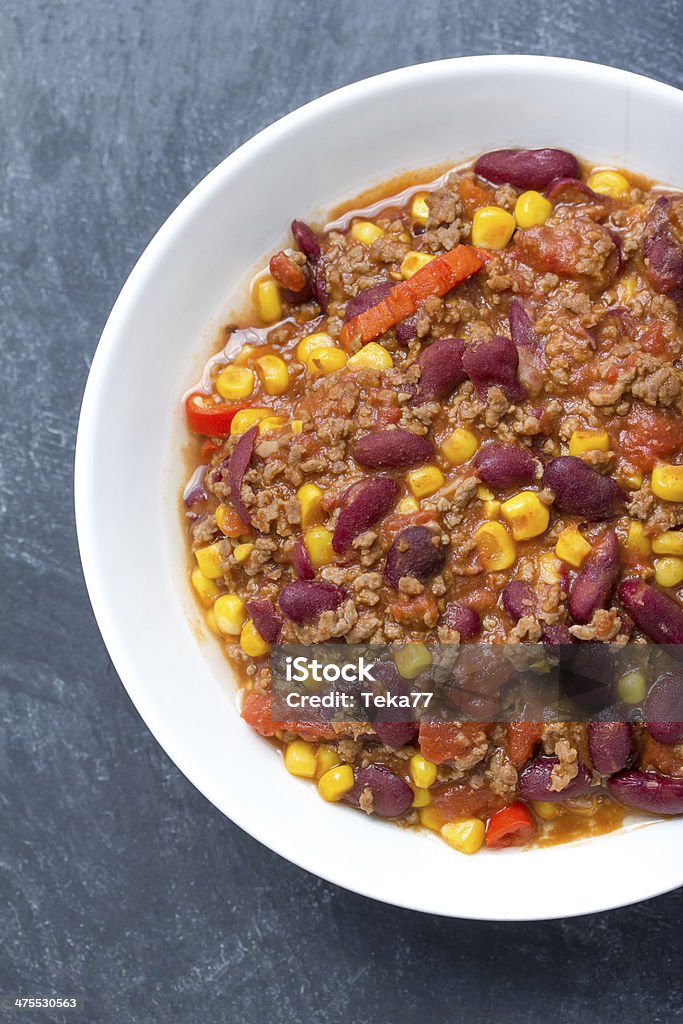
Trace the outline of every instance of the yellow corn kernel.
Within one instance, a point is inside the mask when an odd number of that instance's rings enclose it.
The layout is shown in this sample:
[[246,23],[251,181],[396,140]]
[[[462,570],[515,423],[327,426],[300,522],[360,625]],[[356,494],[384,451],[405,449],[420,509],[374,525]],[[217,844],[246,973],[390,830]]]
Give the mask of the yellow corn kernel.
[[325,347],[313,351],[307,361],[307,369],[310,374],[314,376],[323,376],[337,371],[343,369],[347,362],[347,356],[341,349]]
[[210,606],[219,593],[219,589],[213,578],[207,577],[202,571],[198,565],[192,570],[191,577],[191,582],[195,590],[204,605]]
[[668,530],[655,536],[652,540],[652,551],[657,554],[683,556],[683,531],[673,530]]
[[212,608],[208,608],[205,613],[205,619],[208,629],[217,636],[222,636],[218,627],[214,613]]
[[205,577],[211,580],[215,580],[223,575],[221,548],[221,540],[210,545],[195,551],[195,555],[199,568]]
[[410,758],[409,765],[409,770],[410,776],[414,784],[419,788],[428,789],[435,783],[437,776],[437,769],[436,764],[426,759],[421,754],[415,754]]
[[231,421],[230,431],[232,435],[239,435],[244,433],[257,423],[270,415],[271,410],[264,408],[247,408],[237,412]]
[[234,535],[236,513],[232,506],[225,503],[220,503],[217,507],[214,514],[216,520],[216,524],[221,532],[227,536]]
[[596,193],[614,198],[618,198],[623,196],[629,191],[630,187],[629,183],[625,176],[618,172],[613,170],[604,170],[593,173],[589,178],[587,184],[590,189]]
[[602,430],[575,430],[572,434],[569,441],[569,454],[573,456],[579,456],[585,453],[596,451],[607,452],[610,444],[608,432]]
[[562,578],[561,573],[561,564],[556,554],[552,552],[544,552],[538,556],[539,581],[551,585],[560,583]]
[[316,776],[319,777],[341,764],[341,759],[336,749],[327,745],[322,745],[318,748],[316,760]]
[[516,227],[515,218],[502,208],[494,206],[485,206],[478,209],[474,215],[471,236],[473,245],[482,248],[492,250],[501,250],[506,246],[512,237]]
[[637,520],[633,520],[629,523],[625,545],[631,556],[636,559],[648,559],[652,552],[652,545],[650,540],[645,531],[643,524]]
[[329,564],[334,561],[335,555],[332,545],[333,534],[322,526],[317,526],[307,530],[304,534],[304,543],[310,559],[313,568],[319,568]]
[[280,395],[286,392],[289,386],[289,373],[286,363],[279,357],[268,353],[257,360],[257,369],[263,385],[264,391],[269,395]]
[[625,488],[629,490],[636,490],[641,487],[644,478],[642,472],[637,470],[633,470],[620,478],[618,482]]
[[418,815],[421,825],[435,831],[439,831],[442,824],[442,818],[440,813],[434,806],[423,806],[418,811]]
[[213,609],[218,628],[224,635],[239,636],[247,618],[246,605],[241,597],[231,594],[223,594],[214,601]]
[[427,201],[428,193],[418,193],[413,196],[410,208],[411,217],[420,224],[426,226],[429,216],[429,207]]
[[247,343],[241,348],[239,350],[233,358],[233,363],[240,366],[245,365],[249,362],[256,351],[256,347]]
[[233,400],[247,398],[252,394],[254,386],[254,372],[247,366],[228,365],[222,369],[217,378],[215,384],[217,392],[226,400]]
[[479,484],[476,489],[476,496],[479,500],[484,501],[491,500],[495,498],[495,494],[487,485]]
[[259,314],[262,320],[268,323],[274,322],[280,319],[282,315],[282,307],[279,290],[275,281],[271,278],[267,277],[258,282],[256,290],[256,298]]
[[247,619],[241,631],[240,638],[240,644],[244,652],[251,657],[257,657],[266,654],[270,651],[271,646],[268,642],[264,640],[251,619]]
[[301,514],[301,524],[304,531],[317,523],[322,513],[322,490],[314,484],[309,483],[301,486],[296,492],[296,496],[300,506]]
[[264,418],[259,421],[259,434],[265,434],[279,430],[286,426],[288,422],[287,418],[282,416],[273,416],[272,415]]
[[655,580],[660,586],[669,588],[674,587],[678,587],[683,581],[683,558],[674,556],[665,556],[654,561],[655,575]]
[[233,553],[236,562],[241,563],[247,559],[256,546],[250,542],[246,542],[238,545],[234,548]]
[[622,277],[618,284],[618,288],[626,298],[632,298],[635,294],[637,287],[637,280],[634,276],[630,275]]
[[414,679],[431,666],[432,658],[430,651],[424,644],[416,643],[410,643],[396,650],[393,656],[396,667],[403,678]]
[[532,804],[533,809],[537,816],[546,821],[554,820],[558,815],[558,808],[553,802],[547,801],[533,801]]
[[616,689],[618,697],[626,703],[630,705],[637,705],[644,701],[648,690],[646,677],[643,672],[636,670],[632,670],[623,674],[618,680]]
[[651,483],[654,494],[663,500],[674,502],[683,502],[683,465],[676,465],[663,463],[656,464],[652,472]]
[[483,509],[485,517],[490,520],[497,520],[500,518],[501,508],[501,501],[494,499],[483,501]]
[[440,834],[447,844],[459,852],[469,855],[476,853],[483,845],[485,837],[485,826],[483,821],[477,817],[456,822],[449,822],[441,827]]
[[400,266],[399,271],[402,278],[406,280],[410,278],[419,270],[432,261],[435,257],[429,254],[416,251],[409,251],[404,258]]
[[474,536],[481,563],[486,570],[493,572],[501,571],[512,566],[516,558],[516,550],[514,542],[505,526],[501,522],[491,521],[481,525],[476,531]]
[[291,428],[293,434],[301,434],[303,431],[303,421],[295,419],[291,421]]
[[350,233],[353,239],[361,243],[366,246],[370,246],[379,238],[386,234],[382,228],[370,221],[358,221],[353,224]]
[[537,191],[530,190],[521,194],[517,199],[514,210],[514,216],[517,226],[524,229],[544,224],[553,210],[552,203]]
[[329,334],[322,332],[316,332],[302,338],[297,345],[296,350],[296,358],[301,362],[306,363],[311,354],[318,349],[336,346],[334,341]]
[[508,523],[512,531],[513,539],[518,540],[526,540],[540,535],[548,528],[550,517],[548,509],[540,500],[536,492],[528,491],[522,491],[501,504],[501,513]]
[[570,526],[561,531],[556,542],[555,551],[558,557],[567,564],[575,568],[579,568],[592,549],[591,544],[585,539],[576,526]]
[[600,806],[600,802],[596,796],[587,796],[578,798],[565,800],[565,809],[572,815],[585,818],[589,818],[594,816]]
[[348,366],[354,368],[367,368],[379,370],[390,369],[393,365],[392,357],[387,349],[375,342],[369,342],[354,355],[348,359]]
[[414,497],[418,499],[429,497],[438,491],[443,485],[445,481],[444,475],[439,468],[433,465],[428,465],[416,469],[408,473],[406,479],[408,486]]
[[432,800],[431,794],[429,790],[418,787],[414,785],[410,785],[414,795],[412,803],[412,808],[424,808],[431,804]]
[[440,451],[449,463],[453,465],[460,465],[468,461],[475,453],[480,445],[475,434],[468,429],[459,427],[454,430],[440,445]]
[[315,745],[299,739],[288,744],[285,749],[284,756],[285,767],[293,776],[308,778],[314,778],[316,771],[316,750]]
[[354,775],[352,767],[346,763],[332,768],[325,772],[320,778],[318,782],[318,790],[323,799],[329,802],[335,802],[340,800],[354,786]]
[[412,496],[407,496],[399,502],[398,509],[398,513],[405,515],[411,514],[419,511],[420,505],[418,501]]

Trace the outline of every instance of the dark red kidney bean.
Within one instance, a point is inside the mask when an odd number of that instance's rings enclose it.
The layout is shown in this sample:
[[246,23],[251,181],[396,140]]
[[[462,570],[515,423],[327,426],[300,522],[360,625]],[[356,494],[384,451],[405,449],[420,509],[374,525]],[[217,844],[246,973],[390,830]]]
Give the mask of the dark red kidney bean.
[[408,721],[400,722],[392,722],[376,720],[372,722],[373,728],[381,743],[393,749],[399,749],[405,745],[412,743],[416,740],[419,732],[419,727],[417,723]]
[[411,400],[412,406],[445,399],[467,378],[463,366],[464,342],[460,339],[442,339],[431,344],[420,353],[417,363],[420,368],[420,377],[415,394]]
[[463,367],[479,394],[485,396],[491,386],[499,386],[510,402],[519,402],[527,398],[527,392],[518,379],[519,353],[511,339],[501,336],[496,336],[487,341],[481,342],[475,346],[468,346],[465,350],[462,360]]
[[278,600],[279,607],[285,616],[297,624],[305,624],[319,617],[323,612],[336,610],[345,598],[345,591],[334,584],[325,581],[317,582],[299,580],[287,584],[280,593]]
[[293,220],[291,224],[291,231],[297,246],[304,255],[313,263],[317,262],[321,255],[322,250],[318,240],[312,229],[306,224],[299,220]]
[[510,184],[521,189],[542,189],[555,179],[566,177],[577,178],[580,174],[580,168],[577,160],[571,153],[558,149],[544,148],[546,149],[504,149],[492,151],[482,155],[475,163],[475,173],[495,184]]
[[647,263],[647,276],[653,286],[657,291],[666,293],[675,289],[683,288],[683,246],[674,236],[670,217],[671,201],[670,197],[662,196],[655,203],[648,220],[649,231],[643,243],[643,250]]
[[569,627],[563,624],[552,625],[546,626],[543,632],[542,641],[547,644],[554,645],[569,645],[578,643],[569,630]]
[[511,339],[518,348],[525,347],[535,350],[539,348],[540,342],[529,317],[520,299],[514,297],[510,303],[508,317]]
[[574,456],[561,456],[548,462],[544,471],[543,482],[554,494],[556,507],[567,513],[580,516],[591,521],[605,519],[614,514],[617,506],[624,498],[623,493],[612,478],[602,476],[579,458]]
[[607,781],[607,787],[611,795],[617,800],[628,807],[658,815],[677,815],[683,813],[683,778],[676,778],[653,772],[633,770],[624,770]]
[[400,578],[410,576],[424,583],[442,568],[445,558],[444,551],[434,534],[426,526],[414,526],[407,528],[396,536],[389,551],[384,572],[384,578],[391,587],[398,588]]
[[366,311],[373,306],[384,300],[393,287],[393,282],[387,281],[363,291],[350,300],[346,307],[345,316],[345,321],[347,322],[356,316]]
[[623,769],[628,762],[631,752],[631,728],[627,722],[619,722],[597,721],[588,723],[588,743],[590,756],[594,769],[602,775],[611,775]]
[[373,797],[372,810],[381,817],[390,818],[399,817],[408,811],[413,802],[413,791],[406,781],[382,763],[374,763],[365,768],[354,768],[354,787],[344,797],[345,801],[359,808],[363,791],[369,789]]
[[278,639],[283,622],[271,600],[267,599],[253,599],[246,602],[246,608],[257,630],[267,643],[273,643]]
[[481,620],[479,614],[474,608],[454,602],[450,602],[445,609],[442,622],[449,628],[458,632],[462,641],[471,640],[479,631],[481,627]]
[[675,600],[639,579],[631,578],[623,581],[619,586],[618,595],[624,609],[642,631],[655,643],[676,645],[683,644],[683,609]]
[[326,314],[329,304],[329,291],[327,285],[324,262],[320,260],[315,267],[312,282],[312,286],[313,294],[322,312]]
[[517,621],[525,616],[533,613],[536,603],[536,599],[534,591],[530,584],[519,580],[513,580],[505,586],[502,592],[501,599],[503,607],[508,614]]
[[312,580],[315,576],[315,572],[312,565],[302,536],[295,543],[292,554],[292,563],[294,570],[299,578],[305,580]]
[[549,200],[553,200],[567,191],[572,192],[578,192],[586,196],[591,199],[605,202],[605,197],[597,194],[578,178],[572,177],[558,177],[549,183],[546,190],[546,195]]
[[227,473],[231,500],[240,519],[247,525],[251,525],[251,519],[241,497],[241,488],[244,475],[251,461],[259,429],[257,424],[241,435],[234,448],[229,459]]
[[606,532],[594,546],[581,567],[571,586],[568,599],[568,610],[575,623],[584,624],[590,622],[596,610],[607,608],[616,586],[620,570],[619,549],[616,534],[611,530]]
[[483,446],[475,455],[474,462],[480,479],[488,486],[503,490],[513,487],[532,484],[535,478],[535,462],[531,455],[524,449],[511,445],[495,443],[490,443]]
[[360,465],[369,469],[389,468],[394,469],[405,469],[427,463],[434,453],[433,445],[427,437],[418,435],[406,429],[397,428],[372,431],[359,439],[353,447],[353,456]]
[[577,645],[575,650],[568,650],[569,657],[562,662],[561,685],[566,694],[587,711],[597,712],[605,708],[611,702],[614,677],[614,657],[611,645],[597,641],[586,641]]
[[646,727],[656,741],[669,745],[676,743],[683,738],[683,669],[679,668],[664,673],[658,677],[650,689],[643,706],[643,711]]
[[417,314],[404,320],[395,327],[395,337],[398,344],[405,346],[416,337],[417,331]]
[[395,501],[399,490],[397,483],[391,477],[380,476],[361,481],[354,485],[346,505],[339,514],[333,536],[332,545],[335,552],[341,554],[349,548],[355,538],[376,524],[389,510]]
[[554,756],[541,756],[530,760],[520,772],[518,782],[518,791],[521,796],[527,799],[537,801],[558,801],[581,795],[589,789],[591,781],[591,775],[583,764],[579,764],[577,776],[561,791],[555,791],[550,788],[552,771],[560,763],[558,758]]

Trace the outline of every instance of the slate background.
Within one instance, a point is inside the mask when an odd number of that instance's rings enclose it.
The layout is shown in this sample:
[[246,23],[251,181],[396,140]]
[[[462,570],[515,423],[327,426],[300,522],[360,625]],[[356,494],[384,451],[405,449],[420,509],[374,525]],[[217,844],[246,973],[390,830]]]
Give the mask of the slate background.
[[[232,149],[283,113],[337,86],[398,66],[453,55],[493,52],[551,53],[614,64],[683,86],[683,30],[678,0],[540,3],[330,0],[223,2],[216,0],[4,0],[0,14],[2,154],[7,180],[0,206],[0,283],[2,366],[0,377],[0,678],[0,951],[0,994],[82,994],[87,1012],[67,1018],[95,1022],[352,1021],[356,1024],[427,1019],[527,1021],[551,1014],[563,1021],[681,1020],[680,924],[683,890],[636,907],[583,919],[536,924],[484,924],[443,920],[381,906],[312,878],[258,845],[213,809],[174,768],[135,713],[109,662],[91,613],[77,556],[71,494],[74,435],[82,389],[101,328],[127,274],[151,236],[190,188]],[[7,1020],[67,1020],[45,1011],[7,1014]],[[657,870],[633,863],[628,871]]]

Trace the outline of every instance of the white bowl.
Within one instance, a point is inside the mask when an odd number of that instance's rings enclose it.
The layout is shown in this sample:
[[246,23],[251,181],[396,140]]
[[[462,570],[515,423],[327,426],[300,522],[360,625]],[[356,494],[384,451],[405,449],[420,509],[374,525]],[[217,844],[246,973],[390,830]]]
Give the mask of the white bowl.
[[193,190],[158,232],[126,282],[102,334],[83,400],[76,457],[76,506],[80,551],[93,608],[115,667],[144,720],[173,761],[208,799],[250,834],[291,861],[341,886],[389,903],[442,915],[486,919],[533,919],[583,914],[634,902],[683,885],[683,819],[651,824],[569,846],[459,856],[435,837],[374,820],[345,807],[325,804],[311,786],[286,774],[277,753],[239,720],[229,668],[214,638],[207,637],[187,581],[188,552],[178,499],[188,471],[182,453],[187,440],[179,398],[196,381],[231,305],[240,303],[252,269],[284,241],[290,219],[323,216],[334,204],[404,170],[458,161],[485,150],[510,145],[564,147],[592,161],[614,163],[681,186],[683,93],[650,80],[607,67],[552,58],[495,56],[454,59],[395,71],[336,91],[286,116],[234,152]]

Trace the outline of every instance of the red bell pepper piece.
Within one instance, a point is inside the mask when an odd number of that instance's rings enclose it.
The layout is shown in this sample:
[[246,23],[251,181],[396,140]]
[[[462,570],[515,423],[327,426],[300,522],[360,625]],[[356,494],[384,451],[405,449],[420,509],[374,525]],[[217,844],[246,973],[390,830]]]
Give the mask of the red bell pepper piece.
[[189,428],[196,433],[210,437],[224,437],[229,435],[232,421],[236,413],[242,409],[248,407],[248,403],[235,404],[229,406],[218,402],[210,395],[206,395],[200,392],[194,392],[187,397],[185,404],[186,416]]
[[485,841],[488,848],[497,849],[515,845],[524,845],[536,834],[536,825],[532,815],[527,806],[520,801],[516,801],[495,812],[487,821]]

